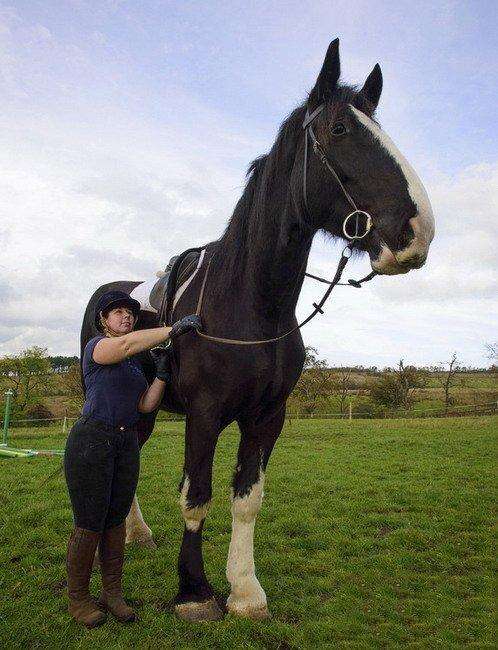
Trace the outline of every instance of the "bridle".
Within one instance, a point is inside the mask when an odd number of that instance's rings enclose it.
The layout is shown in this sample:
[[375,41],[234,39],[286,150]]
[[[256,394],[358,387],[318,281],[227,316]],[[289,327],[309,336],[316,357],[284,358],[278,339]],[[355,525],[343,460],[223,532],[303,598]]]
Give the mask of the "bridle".
[[[311,139],[313,150],[323,164],[332,175],[341,189],[348,202],[353,209],[343,220],[342,230],[345,237],[352,242],[358,241],[368,235],[372,228],[373,222],[370,214],[363,210],[358,209],[357,205],[345,187],[329,161],[324,150],[315,135],[312,124],[325,108],[325,103],[321,103],[310,115],[308,108],[303,124],[305,136],[303,172],[303,195],[304,205],[309,218],[311,213],[309,207],[307,196],[307,176],[309,139]],[[349,221],[355,219],[355,228],[353,233],[349,232],[348,227]],[[361,219],[364,221],[364,227],[362,232],[359,231]]]
[[[335,179],[353,210],[343,219],[342,232],[349,242],[344,248],[332,281],[307,273],[305,275],[321,282],[330,284],[319,303],[313,303],[314,310],[306,319],[283,334],[272,338],[259,340],[238,340],[212,336],[196,330],[197,334],[202,338],[215,342],[236,345],[256,345],[276,342],[285,338],[306,324],[319,313],[324,313],[322,308],[334,287],[340,285],[361,288],[362,284],[372,279],[377,273],[373,271],[360,280],[349,279],[347,283],[340,283],[343,270],[351,256],[356,242],[367,236],[374,226],[371,215],[367,212],[359,209],[329,161],[313,130],[312,124],[325,108],[325,103],[321,103],[310,115],[308,108],[303,124],[303,129],[305,134],[303,172],[303,197],[304,205],[309,218],[310,212],[307,197],[307,174],[309,139],[311,139],[313,151]],[[203,300],[210,266],[213,256],[210,257],[206,268],[197,305],[196,315],[201,316]],[[350,230],[352,223],[354,230]]]

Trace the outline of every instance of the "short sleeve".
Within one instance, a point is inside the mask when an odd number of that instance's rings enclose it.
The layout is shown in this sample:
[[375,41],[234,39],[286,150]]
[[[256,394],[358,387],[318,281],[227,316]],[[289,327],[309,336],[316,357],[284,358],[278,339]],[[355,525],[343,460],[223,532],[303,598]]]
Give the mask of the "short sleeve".
[[94,361],[93,356],[93,352],[97,343],[105,337],[103,335],[99,335],[89,340],[85,347],[83,355],[82,364],[83,372],[84,374],[91,369],[102,365]]

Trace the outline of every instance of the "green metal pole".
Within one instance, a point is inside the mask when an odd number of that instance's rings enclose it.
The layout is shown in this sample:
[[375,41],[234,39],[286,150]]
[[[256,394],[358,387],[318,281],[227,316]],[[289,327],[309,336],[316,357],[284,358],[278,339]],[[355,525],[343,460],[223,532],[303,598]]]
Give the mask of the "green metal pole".
[[13,391],[9,389],[5,393],[6,400],[5,405],[4,419],[3,426],[3,441],[1,445],[3,447],[8,447],[8,431],[10,419],[11,405],[11,400],[13,393]]

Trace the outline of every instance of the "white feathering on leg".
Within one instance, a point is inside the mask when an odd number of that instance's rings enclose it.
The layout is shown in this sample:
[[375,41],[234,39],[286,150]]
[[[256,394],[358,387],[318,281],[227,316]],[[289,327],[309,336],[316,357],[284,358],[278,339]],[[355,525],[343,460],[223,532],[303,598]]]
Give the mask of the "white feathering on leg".
[[143,518],[136,494],[135,494],[129,513],[126,519],[126,543],[130,543],[138,540],[143,541],[148,539],[152,539],[152,532],[145,522]]
[[231,586],[231,593],[227,601],[228,610],[238,615],[256,618],[262,618],[268,616],[266,595],[255,575],[254,555],[253,550],[254,530],[256,517],[261,507],[263,497],[264,475],[261,471],[259,481],[253,485],[249,493],[242,497],[232,497],[232,534],[229,551],[226,574]]

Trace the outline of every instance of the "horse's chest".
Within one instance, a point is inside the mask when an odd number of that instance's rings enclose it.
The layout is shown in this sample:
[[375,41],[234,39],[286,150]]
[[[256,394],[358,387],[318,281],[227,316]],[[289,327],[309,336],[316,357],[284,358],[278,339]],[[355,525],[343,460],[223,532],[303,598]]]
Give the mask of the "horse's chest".
[[212,395],[222,409],[224,404],[230,411],[247,408],[252,409],[268,403],[285,401],[292,390],[301,372],[304,355],[301,337],[297,335],[282,343],[257,346],[197,345],[183,346],[179,357],[178,388],[186,403],[203,395]]
[[251,354],[245,354],[229,356],[223,355],[213,363],[213,359],[206,367],[200,369],[200,383],[216,386],[221,392],[248,397],[251,393],[257,400],[265,395],[285,393],[287,389],[291,390],[300,374],[302,365],[300,356],[295,354],[282,354],[278,351],[272,350],[253,350]]

